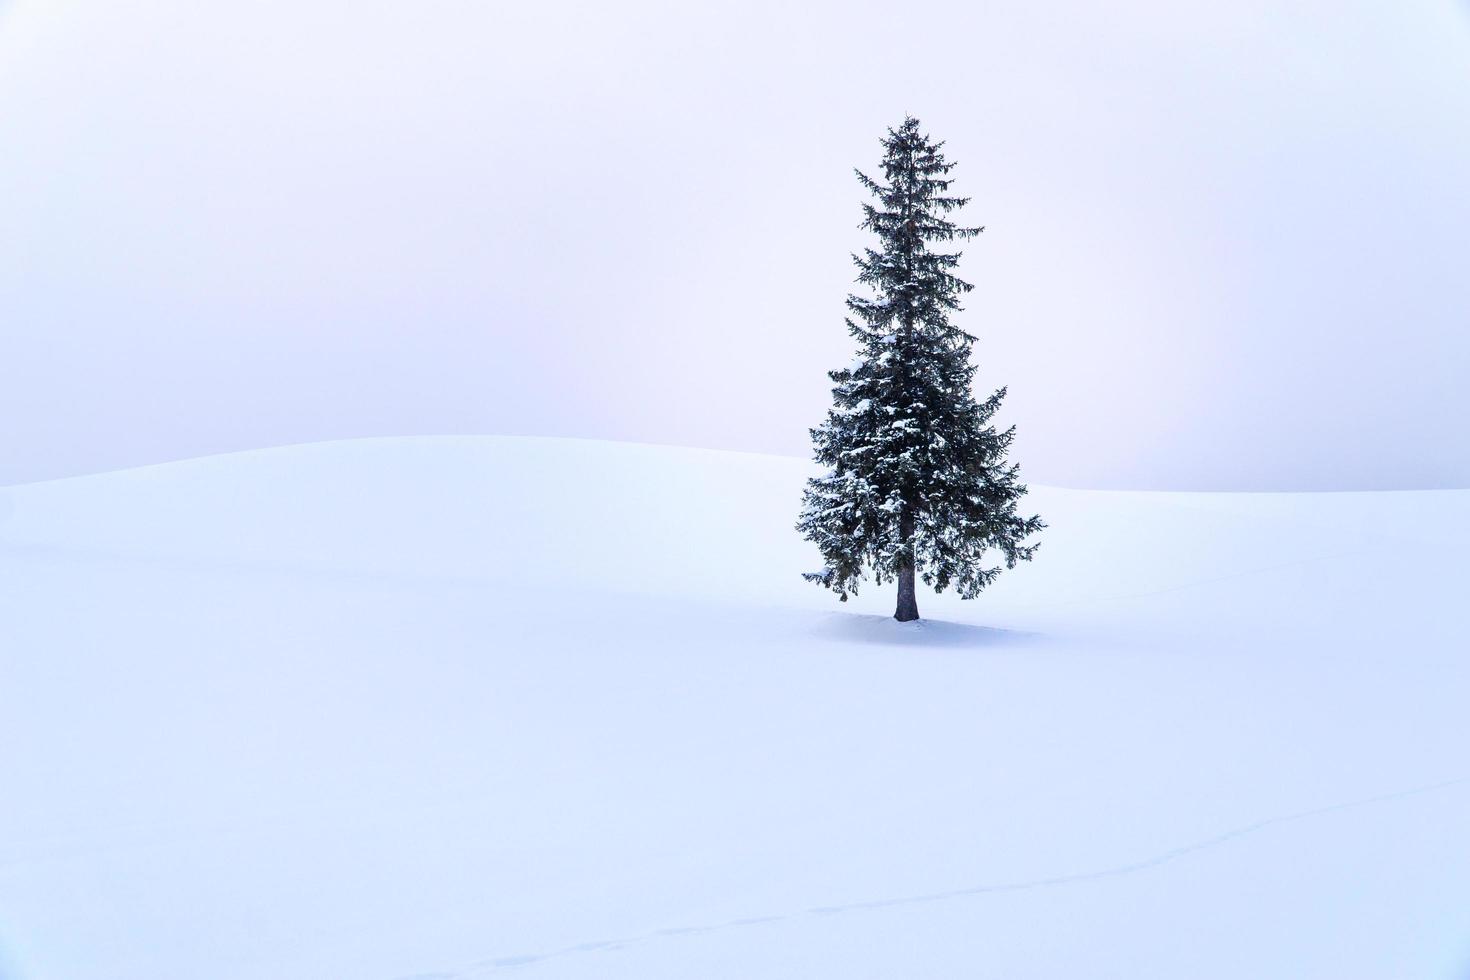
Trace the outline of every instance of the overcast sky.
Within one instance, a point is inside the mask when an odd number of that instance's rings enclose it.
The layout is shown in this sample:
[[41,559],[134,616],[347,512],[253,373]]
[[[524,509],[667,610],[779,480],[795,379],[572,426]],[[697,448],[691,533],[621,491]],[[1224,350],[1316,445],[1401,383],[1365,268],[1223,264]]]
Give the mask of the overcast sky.
[[980,386],[1008,385],[1022,473],[1036,482],[1095,487],[1278,489],[1470,486],[1470,20],[1452,0],[882,4],[413,1],[0,0],[0,484],[266,445],[386,433],[504,433],[588,436],[802,455],[828,401],[826,372],[852,357],[842,320],[862,199],[850,168],[876,164],[880,134],[910,111],[947,144],[971,221],[989,229],[968,247],[961,271],[977,285],[960,323],[979,336]]

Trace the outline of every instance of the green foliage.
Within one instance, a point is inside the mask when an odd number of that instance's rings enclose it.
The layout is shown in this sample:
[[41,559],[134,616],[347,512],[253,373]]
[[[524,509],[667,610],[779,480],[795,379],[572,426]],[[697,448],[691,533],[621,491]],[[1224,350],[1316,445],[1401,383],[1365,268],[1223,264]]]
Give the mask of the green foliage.
[[1017,503],[1026,492],[1015,465],[1004,462],[1015,430],[997,431],[990,423],[1005,394],[1004,387],[980,402],[971,393],[975,369],[969,358],[975,338],[949,322],[971,285],[954,275],[962,253],[930,250],[930,244],[970,239],[984,229],[956,226],[946,217],[969,201],[950,194],[952,165],[911,116],[883,139],[882,180],[856,173],[875,200],[865,204],[862,227],[877,234],[877,246],[854,256],[860,283],[872,290],[872,298],[849,295],[847,326],[860,351],[852,367],[832,372],[833,404],[824,423],[811,430],[816,458],[829,472],[808,482],[797,529],[820,548],[827,567],[804,577],[832,589],[845,602],[870,568],[876,584],[886,583],[910,563],[925,582],[941,592],[952,585],[963,598],[974,597],[1000,573],[1000,565],[985,565],[986,551],[995,550],[1007,568],[1031,559],[1037,546],[1025,540],[1045,526],[1038,516],[1018,516]]

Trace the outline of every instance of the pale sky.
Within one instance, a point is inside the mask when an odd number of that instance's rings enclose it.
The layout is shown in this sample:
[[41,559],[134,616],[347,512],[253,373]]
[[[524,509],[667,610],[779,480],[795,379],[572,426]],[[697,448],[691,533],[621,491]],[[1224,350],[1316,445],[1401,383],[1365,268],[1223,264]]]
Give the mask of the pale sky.
[[0,484],[291,442],[387,434],[500,433],[586,436],[801,455],[828,402],[826,373],[853,355],[842,321],[862,196],[850,169],[875,165],[881,131],[911,112],[948,145],[971,221],[989,229],[968,247],[961,273],[978,285],[959,323],[979,336],[980,386],[1009,385],[1016,458],[1030,481],[1081,487],[1319,489],[1470,486],[1470,18],[1452,0],[963,3],[893,4],[479,3],[468,0],[265,0],[261,2],[0,0]]

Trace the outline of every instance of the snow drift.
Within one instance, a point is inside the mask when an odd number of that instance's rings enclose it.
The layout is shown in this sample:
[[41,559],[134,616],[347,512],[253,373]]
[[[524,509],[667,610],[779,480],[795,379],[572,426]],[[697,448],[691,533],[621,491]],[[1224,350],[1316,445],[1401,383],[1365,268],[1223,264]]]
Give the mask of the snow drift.
[[13,980],[560,977],[814,977],[1461,978],[1470,963],[1470,717],[1465,713],[1470,492],[1249,495],[1035,491],[1030,502],[1050,523],[1041,554],[972,603],[922,595],[920,624],[894,624],[887,588],[842,607],[798,577],[817,560],[791,529],[807,464],[784,458],[606,443],[508,438],[422,438],[302,445],[0,490],[0,974]]

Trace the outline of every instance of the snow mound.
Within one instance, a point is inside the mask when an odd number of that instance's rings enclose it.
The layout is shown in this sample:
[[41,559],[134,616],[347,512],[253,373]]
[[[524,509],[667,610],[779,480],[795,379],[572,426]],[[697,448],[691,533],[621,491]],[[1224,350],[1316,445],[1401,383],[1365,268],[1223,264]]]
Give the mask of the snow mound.
[[1039,556],[972,603],[924,594],[919,624],[894,624],[887,588],[841,606],[799,578],[817,559],[791,529],[808,465],[788,458],[571,440],[440,437],[301,445],[0,490],[0,975],[15,980],[534,977],[793,977],[1460,978],[1470,963],[1470,717],[1465,713],[1470,492],[1265,495],[1105,493],[1036,488],[1030,500],[1051,525]]

